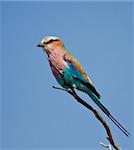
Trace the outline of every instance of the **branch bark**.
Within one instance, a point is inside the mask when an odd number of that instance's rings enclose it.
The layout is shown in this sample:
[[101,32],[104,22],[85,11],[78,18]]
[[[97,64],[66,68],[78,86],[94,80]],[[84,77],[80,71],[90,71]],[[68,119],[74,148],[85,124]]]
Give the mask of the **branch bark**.
[[120,149],[116,144],[114,141],[110,128],[106,122],[102,117],[92,106],[87,103],[77,95],[74,89],[68,89],[68,90],[61,88],[53,86],[54,89],[56,89],[64,91],[68,93],[74,97],[77,101],[78,102],[94,113],[95,117],[99,120],[104,127],[106,131],[107,135],[107,139],[108,139],[110,143],[113,147],[114,148],[117,150],[121,150]]

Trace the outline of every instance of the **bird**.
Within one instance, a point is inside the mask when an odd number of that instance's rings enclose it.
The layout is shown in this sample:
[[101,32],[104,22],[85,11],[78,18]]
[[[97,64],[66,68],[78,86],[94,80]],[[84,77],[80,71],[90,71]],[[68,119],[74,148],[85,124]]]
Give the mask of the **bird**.
[[43,50],[47,55],[50,67],[54,76],[59,84],[65,89],[76,89],[85,93],[89,95],[89,96],[97,105],[110,120],[127,136],[131,135],[130,134],[111,114],[107,108],[100,102],[100,99],[101,97],[99,93],[96,89],[92,81],[85,71],[84,70],[82,66],[75,57],[74,58],[71,54],[65,47],[63,40],[56,36],[45,36],[37,46],[38,47],[43,48]]

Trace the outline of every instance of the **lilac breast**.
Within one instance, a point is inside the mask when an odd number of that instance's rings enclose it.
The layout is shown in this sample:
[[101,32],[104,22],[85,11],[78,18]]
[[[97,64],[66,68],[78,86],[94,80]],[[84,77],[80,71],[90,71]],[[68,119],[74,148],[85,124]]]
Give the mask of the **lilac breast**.
[[56,78],[57,79],[60,73],[62,73],[66,65],[66,63],[63,59],[63,54],[62,54],[58,52],[53,50],[53,52],[49,53],[49,57],[48,57],[50,65],[51,68],[53,73]]
[[63,55],[62,54],[57,52],[58,51],[53,51],[53,52],[49,54],[49,60],[52,64],[54,66],[60,71],[60,70],[64,70],[64,69],[66,65],[66,63],[63,59]]

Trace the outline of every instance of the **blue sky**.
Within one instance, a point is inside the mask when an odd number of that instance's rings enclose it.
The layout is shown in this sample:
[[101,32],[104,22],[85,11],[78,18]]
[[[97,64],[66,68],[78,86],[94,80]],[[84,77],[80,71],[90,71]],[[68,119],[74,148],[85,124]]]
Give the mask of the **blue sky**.
[[[101,101],[119,121],[126,127],[129,132],[133,134],[132,119],[133,115],[132,90],[132,4],[125,2],[3,2],[2,5],[2,88],[2,147],[6,149],[63,149],[101,149],[100,141],[107,143],[105,131],[94,115],[79,104],[69,95],[61,91],[54,90],[51,86],[58,85],[51,72],[46,57],[41,49],[37,48],[36,46],[44,36],[53,35],[60,37],[65,43],[65,47],[79,60],[86,71],[93,81],[96,88],[102,95]],[[118,129],[99,109],[91,100],[88,96],[79,92],[82,98],[88,102],[100,112],[106,120],[111,128],[115,140],[122,148],[132,150],[133,136],[129,138],[125,137]]]

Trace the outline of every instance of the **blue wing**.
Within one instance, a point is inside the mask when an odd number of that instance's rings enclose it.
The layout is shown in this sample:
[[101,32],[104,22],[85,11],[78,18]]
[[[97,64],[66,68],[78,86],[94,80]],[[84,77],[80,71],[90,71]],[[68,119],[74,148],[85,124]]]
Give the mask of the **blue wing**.
[[75,82],[74,83],[78,82],[90,89],[92,93],[93,92],[100,100],[100,94],[96,91],[95,87],[86,80],[82,75],[74,66],[71,62],[70,60],[64,58],[65,61],[67,62],[68,66],[64,73],[68,76],[69,79],[70,77],[71,81]]

